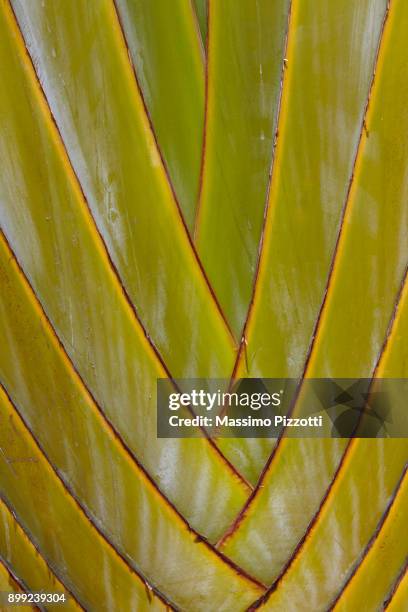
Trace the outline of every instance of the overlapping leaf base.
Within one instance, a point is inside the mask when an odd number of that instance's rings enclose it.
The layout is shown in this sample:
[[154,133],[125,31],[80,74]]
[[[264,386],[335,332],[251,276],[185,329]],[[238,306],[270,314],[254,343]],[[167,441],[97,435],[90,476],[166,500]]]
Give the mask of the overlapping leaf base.
[[68,609],[226,611],[257,609],[308,611],[405,610],[408,606],[406,515],[408,509],[407,442],[402,439],[201,439],[168,440],[156,438],[156,380],[160,377],[408,377],[408,67],[405,50],[408,33],[408,4],[403,0],[257,0],[102,0],[86,2],[0,0],[0,153],[2,164],[0,179],[0,590],[64,592]]

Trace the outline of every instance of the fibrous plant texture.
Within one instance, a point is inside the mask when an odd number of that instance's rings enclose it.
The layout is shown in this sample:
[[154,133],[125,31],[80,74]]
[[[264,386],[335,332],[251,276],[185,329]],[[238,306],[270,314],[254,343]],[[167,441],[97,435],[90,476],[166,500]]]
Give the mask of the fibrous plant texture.
[[408,608],[406,513],[408,508],[407,443],[405,439],[350,439],[232,438],[160,439],[156,433],[156,382],[158,378],[382,378],[408,378],[408,61],[408,2],[399,0],[0,0],[0,223],[0,591],[66,593],[68,609],[131,611],[164,610],[235,612],[257,608],[274,611],[402,611]]

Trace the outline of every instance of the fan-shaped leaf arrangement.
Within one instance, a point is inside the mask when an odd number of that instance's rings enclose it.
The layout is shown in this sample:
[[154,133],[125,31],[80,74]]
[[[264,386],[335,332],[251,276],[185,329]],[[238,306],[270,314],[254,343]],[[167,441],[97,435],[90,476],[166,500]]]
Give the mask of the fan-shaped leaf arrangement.
[[404,0],[275,0],[189,0],[1,1],[0,22],[0,153],[1,157],[0,314],[0,590],[61,592],[68,596],[68,609],[229,611],[263,608],[273,610],[404,610],[408,604],[406,566],[408,548],[405,525],[408,506],[407,443],[401,439],[218,439],[158,439],[156,435],[156,379],[162,377],[408,377],[408,64],[406,60],[408,5]]

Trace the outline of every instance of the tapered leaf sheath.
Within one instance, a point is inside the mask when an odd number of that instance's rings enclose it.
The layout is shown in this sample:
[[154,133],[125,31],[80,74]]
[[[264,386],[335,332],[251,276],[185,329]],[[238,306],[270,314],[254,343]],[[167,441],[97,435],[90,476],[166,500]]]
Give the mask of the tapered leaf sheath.
[[[241,355],[237,376],[297,377],[301,374],[326,284],[358,141],[386,4],[385,0],[354,2],[350,0],[328,3],[323,0],[293,0],[289,29],[287,56],[280,114],[263,248],[253,304],[245,333],[247,345]],[[238,443],[236,464],[251,482],[256,481],[273,445],[273,440],[244,440]]]
[[408,478],[405,476],[387,517],[365,557],[355,569],[355,573],[340,596],[334,608],[336,612],[347,612],[351,610],[380,610],[385,600],[408,556],[408,547],[406,539],[403,535],[406,529],[406,517],[408,513]]
[[[392,95],[393,88],[403,91],[407,80],[406,68],[401,53],[406,25],[402,3],[391,4],[390,16],[386,22],[367,119],[369,138],[363,130],[362,139],[344,221],[344,231],[340,240],[332,278],[306,373],[307,377],[358,377],[371,376],[380,352],[394,308],[408,257],[406,236],[407,220],[407,169],[408,150],[406,141],[397,136],[400,130],[408,127],[408,114],[402,97]],[[251,560],[252,571],[266,583],[274,580],[303,535],[335,473],[347,440],[292,440],[284,439],[276,452],[259,489],[234,535],[226,540],[223,550],[242,566],[247,567]],[[302,490],[302,505],[295,504]],[[390,459],[391,450],[383,459],[386,464]],[[392,181],[385,178],[392,168]]]
[[407,444],[405,440],[371,440],[365,439],[355,443],[347,458],[347,465],[335,485],[317,523],[313,528],[306,542],[268,600],[264,607],[269,610],[300,610],[306,600],[311,609],[318,611],[327,609],[328,604],[334,598],[345,579],[352,570],[370,539],[389,501],[407,459]]
[[[408,109],[405,103],[408,93],[408,66],[401,56],[408,24],[408,6],[403,1],[390,2],[389,16],[385,25],[382,43],[376,69],[376,75],[357,159],[341,236],[326,303],[322,313],[316,344],[310,360],[309,375],[355,377],[367,375],[367,365],[373,368],[381,344],[397,290],[401,283],[408,260],[408,144],[406,139],[400,137],[401,131],[408,129]],[[400,95],[395,96],[392,89],[400,91]]]
[[[21,527],[9,507],[0,498],[0,556],[18,577],[19,576],[31,592],[39,592],[64,594],[66,598],[64,606],[67,611],[78,611],[82,609],[66,588],[57,578]],[[39,461],[36,456],[25,454],[18,456],[13,445],[9,442],[5,450],[3,446],[3,463],[1,469],[13,471],[15,463],[21,464]],[[47,609],[54,610],[60,609],[60,605],[47,604]],[[9,426],[6,430],[13,440],[16,435]],[[6,402],[4,398],[4,403],[0,400],[1,409]],[[36,504],[33,498],[30,504]],[[3,424],[4,415],[0,418]],[[14,472],[15,479],[18,474]],[[4,440],[5,433],[1,436]],[[14,487],[18,486],[16,482]]]
[[[353,440],[339,474],[315,525],[289,568],[266,603],[266,609],[296,609],[307,598],[314,610],[327,609],[327,602],[335,597],[344,580],[355,570],[355,575],[350,584],[352,601],[354,597],[364,596],[364,605],[369,609],[367,601],[382,597],[387,588],[400,574],[398,563],[407,557],[407,543],[398,527],[398,520],[407,521],[396,514],[399,509],[406,518],[405,501],[396,499],[382,532],[360,568],[359,562],[375,531],[375,521],[380,522],[392,498],[392,482],[398,482],[398,470],[406,466],[408,457],[408,445],[406,439],[372,440]],[[401,335],[408,327],[408,284],[405,282],[398,309],[389,333],[388,340],[376,373],[379,378],[407,377],[408,351],[406,344],[401,342]],[[366,580],[369,571],[370,592],[358,591],[358,583]],[[405,479],[400,487],[399,495],[405,499],[406,485]],[[392,556],[385,570],[383,561],[392,551]],[[373,578],[377,572],[382,575],[377,579]],[[397,11],[395,19],[401,18]],[[358,609],[351,606],[346,609]],[[352,588],[355,580],[356,588]]]
[[[284,439],[273,459],[273,464],[262,482],[256,495],[236,524],[231,524],[231,531],[221,545],[221,550],[242,567],[251,568],[252,573],[269,586],[277,577],[306,531],[311,519],[318,508],[320,501],[332,479],[346,445],[344,440],[290,439]],[[305,483],[305,471],[309,473]]]
[[[0,556],[0,591],[10,593],[8,592],[20,593],[24,592],[18,583],[13,577],[4,563]],[[38,610],[32,606],[24,606],[16,605],[11,609],[21,612],[27,612],[27,610]],[[3,608],[4,611],[8,608]]]
[[[2,389],[0,389],[0,440],[3,451],[0,455],[0,482],[8,503],[49,564],[87,609],[148,610],[164,610],[165,606],[115,552],[113,548],[103,539],[63,486],[25,427]],[[41,572],[42,560],[37,558],[35,568],[29,572],[33,580]],[[32,461],[10,461],[10,459],[31,457]],[[19,564],[27,565],[30,559],[18,559]],[[14,534],[14,543],[18,536]]]
[[[381,441],[361,439],[352,443],[321,512],[316,515],[317,523],[312,528],[304,546],[297,553],[295,562],[288,572],[288,583],[285,576],[280,584],[286,589],[283,596],[271,594],[271,609],[286,608],[293,597],[294,609],[301,604],[300,591],[309,598],[316,610],[327,609],[327,604],[336,597],[344,582],[352,572],[356,571],[355,581],[358,586],[359,574],[358,565],[362,554],[382,517],[393,494],[393,488],[399,477],[398,472],[408,460],[408,445],[406,440],[387,440]],[[405,340],[408,327],[408,285],[406,281],[389,337],[376,374],[380,378],[407,377],[407,349]],[[387,571],[383,571],[381,562],[377,562],[377,546],[385,556],[393,545],[388,543],[387,530],[370,553],[367,569],[363,569],[363,579],[370,571],[370,582],[374,566],[383,575],[376,583],[378,590],[372,589],[371,594],[374,598],[386,592],[386,586],[395,576],[399,568],[398,563],[407,553],[406,541],[397,536],[399,544],[397,548],[392,548],[393,562],[389,563]],[[269,507],[269,521],[277,521],[282,530],[295,515],[288,506],[287,514],[277,512],[272,504],[273,495],[263,499],[261,493],[256,510],[251,509],[266,530],[265,518]],[[298,492],[302,490],[302,502],[298,516],[305,510],[309,497],[304,495],[310,485],[300,468],[297,482]],[[273,470],[268,476],[279,490],[279,469],[285,471],[285,464],[279,455]],[[303,460],[319,466],[322,459],[305,453]],[[357,587],[351,591],[353,599],[365,593]],[[294,507],[299,502],[292,493],[291,500]],[[244,518],[242,525],[245,531],[249,526]],[[324,539],[329,539],[333,543],[330,549]],[[282,563],[283,568],[289,556],[287,552],[287,557]],[[320,483],[321,476],[317,473],[316,477]],[[231,554],[227,541],[226,551]],[[287,471],[286,478],[293,477]],[[275,543],[281,547],[282,540]],[[286,462],[297,458],[286,458]],[[400,411],[406,407],[399,406]],[[394,529],[394,518],[391,523]],[[254,524],[251,517],[249,522]]]
[[218,2],[210,0],[208,4],[209,15],[208,62],[205,145],[203,163],[202,184],[196,228],[197,248],[217,294],[237,336],[240,335],[250,297],[263,219],[279,97],[289,0],[251,2],[251,0]]
[[257,292],[247,332],[247,361],[242,360],[240,372],[250,375],[300,376],[325,287],[358,142],[386,4],[384,0],[356,2],[349,0],[331,3],[320,0],[293,0],[287,55],[287,72],[284,86],[278,138],[271,187],[268,218]]
[[[212,539],[216,538],[244,501],[247,491],[205,440],[158,440],[156,436],[155,399],[157,378],[166,375],[125,299],[121,288],[113,272],[61,149],[56,132],[32,78],[32,71],[28,61],[22,63],[24,50],[18,47],[18,35],[13,33],[6,13],[2,12],[1,25],[0,59],[5,68],[3,72],[4,94],[0,99],[1,123],[0,149],[3,162],[0,180],[1,222],[18,257],[68,353],[96,398],[125,440],[162,489],[200,532]],[[219,362],[214,353],[207,353],[209,370],[229,362],[229,350],[220,342]]]
[[142,0],[115,0],[138,79],[158,143],[161,150],[186,221],[191,232],[193,228],[198,193],[204,117],[204,78],[203,49],[191,0],[178,0],[171,2],[164,0],[149,2]]
[[[102,0],[96,3],[46,1],[42,4],[15,1],[13,5],[29,50],[73,165],[98,226],[108,246],[112,258],[149,334],[176,377],[227,375],[233,359],[232,341],[203,277],[183,226],[146,117],[112,0]],[[55,220],[53,216],[50,221],[50,233]]]
[[208,0],[191,0],[191,3],[194,7],[201,35],[203,48],[205,48],[207,35],[207,10]]
[[392,590],[387,601],[385,609],[389,612],[400,612],[400,610],[406,609],[408,601],[408,575],[407,568],[406,566],[405,571],[398,582],[395,586],[395,589]]
[[[387,344],[384,350],[383,366],[381,375],[385,378],[403,378],[408,376],[408,349],[406,340],[408,333],[408,280],[406,277],[398,310],[396,312],[394,325]],[[392,428],[393,424],[387,422],[387,427]],[[395,434],[398,432],[394,431],[391,433]]]
[[[237,572],[194,533],[163,497],[122,445],[89,396],[51,333],[38,305],[3,242],[0,251],[0,279],[2,290],[0,305],[0,372],[6,388],[31,430],[51,461],[90,516],[131,564],[181,608],[186,608],[189,601],[200,601],[206,610],[210,604],[227,610],[250,601],[254,594],[262,592],[262,588]],[[211,480],[202,465],[195,462],[193,439],[184,461],[194,466],[196,482],[187,481],[185,476],[179,477],[190,496],[194,486],[198,496],[205,500],[205,488],[212,490]],[[229,597],[225,598],[225,581],[230,584]],[[203,512],[211,512],[212,503],[204,506]]]

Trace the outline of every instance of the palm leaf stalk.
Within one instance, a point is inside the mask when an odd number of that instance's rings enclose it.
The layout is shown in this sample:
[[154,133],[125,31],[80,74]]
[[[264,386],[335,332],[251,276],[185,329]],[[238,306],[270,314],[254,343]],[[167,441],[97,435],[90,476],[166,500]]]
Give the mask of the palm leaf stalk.
[[163,439],[156,436],[156,380],[190,378],[293,377],[300,381],[290,412],[301,414],[304,378],[408,378],[407,65],[404,52],[408,28],[408,4],[402,0],[313,0],[173,0],[24,1],[0,0],[0,60],[3,87],[0,99],[0,315],[0,591],[62,593],[71,610],[307,610],[403,610],[408,606],[405,518],[408,507],[406,439],[291,439],[284,430],[280,438]]

